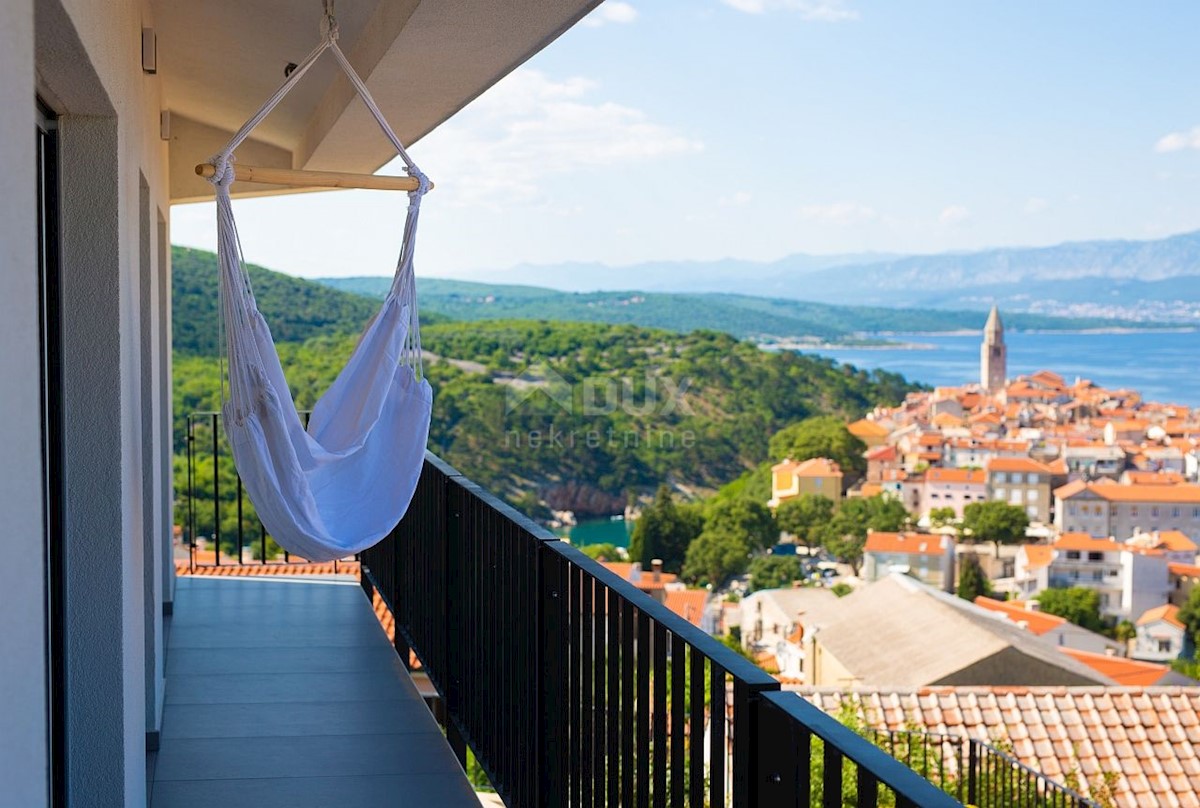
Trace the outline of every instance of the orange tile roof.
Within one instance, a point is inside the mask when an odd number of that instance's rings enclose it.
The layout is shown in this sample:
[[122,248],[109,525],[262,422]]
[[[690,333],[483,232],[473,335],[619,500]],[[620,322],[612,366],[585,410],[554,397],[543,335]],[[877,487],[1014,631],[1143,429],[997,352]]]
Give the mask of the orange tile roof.
[[923,433],[918,440],[918,445],[925,447],[939,447],[945,444],[945,439],[940,433]]
[[1029,610],[1024,601],[1001,601],[979,595],[975,600],[975,604],[996,613],[1002,614],[1014,623],[1024,623],[1027,629],[1037,635],[1042,635],[1059,627],[1068,622],[1065,618],[1038,611]]
[[1038,544],[1026,544],[1021,547],[1025,553],[1027,560],[1027,567],[1033,569],[1048,566],[1052,560],[1053,556],[1053,548],[1048,545]]
[[[675,573],[661,572],[659,581],[653,581],[653,569],[643,568],[639,581],[635,584],[639,589],[646,590],[661,589],[665,584],[677,582],[678,577]],[[623,579],[632,582],[633,562],[616,562],[604,561],[600,564]]]
[[1151,686],[1160,682],[1171,671],[1167,665],[1145,662],[1122,657],[1073,649],[1060,646],[1060,650],[1120,684],[1128,686]]
[[1043,464],[1031,458],[1007,457],[997,457],[990,459],[987,463],[987,471],[992,472],[1029,472],[1043,474],[1049,474],[1050,470]]
[[1169,503],[1200,504],[1200,485],[1188,483],[1171,485],[1123,484],[1107,481],[1098,481],[1090,484],[1077,480],[1055,490],[1054,496],[1065,499],[1086,491],[1092,492],[1109,501],[1126,502]]
[[1105,772],[1113,774],[1114,806],[1200,806],[1200,704],[1200,687],[1103,687],[1010,687],[935,687],[916,690],[871,688],[856,691],[795,689],[827,713],[837,716],[845,700],[873,727],[896,730],[916,729],[1003,742],[1022,763],[1061,783],[1071,772],[1077,772],[1083,796],[1097,798]]
[[886,461],[895,460],[897,456],[896,446],[891,445],[882,445],[869,450],[865,456],[868,461]]
[[1196,544],[1185,534],[1181,531],[1175,530],[1161,531],[1158,535],[1159,547],[1160,547],[1172,552],[1196,552],[1198,548]]
[[1140,485],[1173,485],[1185,482],[1185,477],[1175,472],[1130,470],[1123,474],[1129,483]]
[[1168,568],[1169,574],[1177,577],[1200,578],[1200,566],[1191,564],[1173,563],[1169,563]]
[[863,552],[886,553],[896,553],[941,556],[944,552],[941,543],[942,537],[938,535],[915,533],[902,533],[869,531]]
[[1110,501],[1179,503],[1200,504],[1200,485],[1192,484],[1178,484],[1176,485],[1120,485],[1092,486],[1099,494]]
[[1147,625],[1154,622],[1164,621],[1171,625],[1182,629],[1187,628],[1179,618],[1180,607],[1168,603],[1148,610],[1139,617],[1136,623],[1138,626]]
[[771,471],[786,471],[798,476],[825,477],[842,476],[842,472],[839,466],[835,461],[825,458],[812,458],[801,462],[795,461],[789,458],[773,466]]
[[665,593],[664,605],[669,609],[695,625],[700,626],[709,594],[707,590],[701,589],[668,589]]
[[847,430],[852,434],[860,438],[871,437],[875,438],[886,437],[890,434],[890,430],[874,421],[866,419],[861,419],[848,425]]
[[1055,550],[1066,551],[1066,550],[1092,552],[1119,552],[1126,548],[1111,538],[1097,538],[1082,532],[1062,533],[1052,546]]
[[986,484],[986,473],[979,469],[951,468],[931,468],[926,473],[926,480],[934,482],[975,484],[982,485]]

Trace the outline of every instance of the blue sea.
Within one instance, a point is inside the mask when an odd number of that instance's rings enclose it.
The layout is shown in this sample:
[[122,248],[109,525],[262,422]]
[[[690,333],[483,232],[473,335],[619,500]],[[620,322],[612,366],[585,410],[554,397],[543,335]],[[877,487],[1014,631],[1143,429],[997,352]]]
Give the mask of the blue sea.
[[[1107,388],[1131,388],[1140,391],[1145,399],[1200,407],[1200,332],[1192,331],[1101,332],[1005,332],[1008,349],[1008,372],[1010,377],[1046,369],[1059,373],[1069,382],[1080,376]],[[912,349],[884,348],[811,349],[804,352],[821,354],[863,368],[878,368],[903,374],[907,378],[930,385],[956,385],[979,380],[980,334],[912,334],[888,335],[888,340],[920,346]]]

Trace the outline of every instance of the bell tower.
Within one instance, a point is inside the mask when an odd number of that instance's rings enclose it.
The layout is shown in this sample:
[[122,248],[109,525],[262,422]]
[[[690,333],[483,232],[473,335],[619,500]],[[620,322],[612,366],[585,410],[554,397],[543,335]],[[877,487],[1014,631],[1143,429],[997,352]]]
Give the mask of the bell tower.
[[989,392],[998,392],[1004,388],[1007,376],[1007,349],[1004,341],[1003,326],[996,306],[993,306],[984,329],[984,337],[981,347],[981,386]]

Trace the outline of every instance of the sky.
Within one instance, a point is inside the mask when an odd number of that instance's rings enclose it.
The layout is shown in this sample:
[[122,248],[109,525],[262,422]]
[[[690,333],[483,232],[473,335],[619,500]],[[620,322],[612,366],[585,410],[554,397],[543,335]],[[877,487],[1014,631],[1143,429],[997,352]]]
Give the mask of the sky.
[[[1200,47],[1200,3],[1190,0],[1137,3],[1120,0],[910,0],[610,0],[411,149],[411,154],[438,186],[424,201],[417,251],[418,275],[499,281],[512,265],[591,261],[621,266],[650,260],[777,259],[793,253],[927,253],[1105,238],[1149,239],[1200,228]],[[397,254],[406,197],[392,192],[337,191],[234,202],[246,260],[303,277],[391,274]],[[210,202],[172,208],[174,243],[214,249],[216,216]]]

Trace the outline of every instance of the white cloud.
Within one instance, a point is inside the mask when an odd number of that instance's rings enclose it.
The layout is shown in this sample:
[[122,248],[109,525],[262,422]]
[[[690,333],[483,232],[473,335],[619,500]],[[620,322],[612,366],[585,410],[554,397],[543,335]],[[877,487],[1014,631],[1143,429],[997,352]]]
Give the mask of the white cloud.
[[1049,204],[1046,199],[1039,197],[1030,197],[1026,202],[1024,206],[1024,212],[1031,215],[1039,213],[1047,209]]
[[597,91],[596,83],[579,77],[557,81],[536,70],[518,69],[417,145],[419,161],[452,204],[541,203],[541,182],[549,177],[584,170],[702,152],[704,143],[649,120],[643,111],[611,102],[588,100]]
[[856,20],[860,17],[859,11],[846,7],[845,0],[721,0],[727,5],[739,11],[752,14],[760,14],[772,11],[789,11],[797,13],[803,20],[825,22],[838,22]]
[[752,200],[752,195],[746,191],[737,191],[728,196],[721,196],[719,200],[720,205],[728,207],[743,207],[749,205]]
[[600,27],[608,23],[625,24],[633,22],[639,16],[637,11],[631,4],[618,0],[609,0],[600,5],[582,21],[584,26],[593,27]]
[[949,226],[957,225],[965,222],[971,218],[971,213],[965,206],[959,205],[952,205],[944,208],[939,217],[939,221],[942,225]]
[[823,205],[810,205],[800,208],[801,217],[827,225],[844,226],[875,220],[878,214],[871,207],[846,200]]
[[1162,153],[1174,152],[1189,149],[1200,149],[1200,126],[1197,126],[1188,131],[1170,133],[1159,139],[1155,146],[1155,151]]

